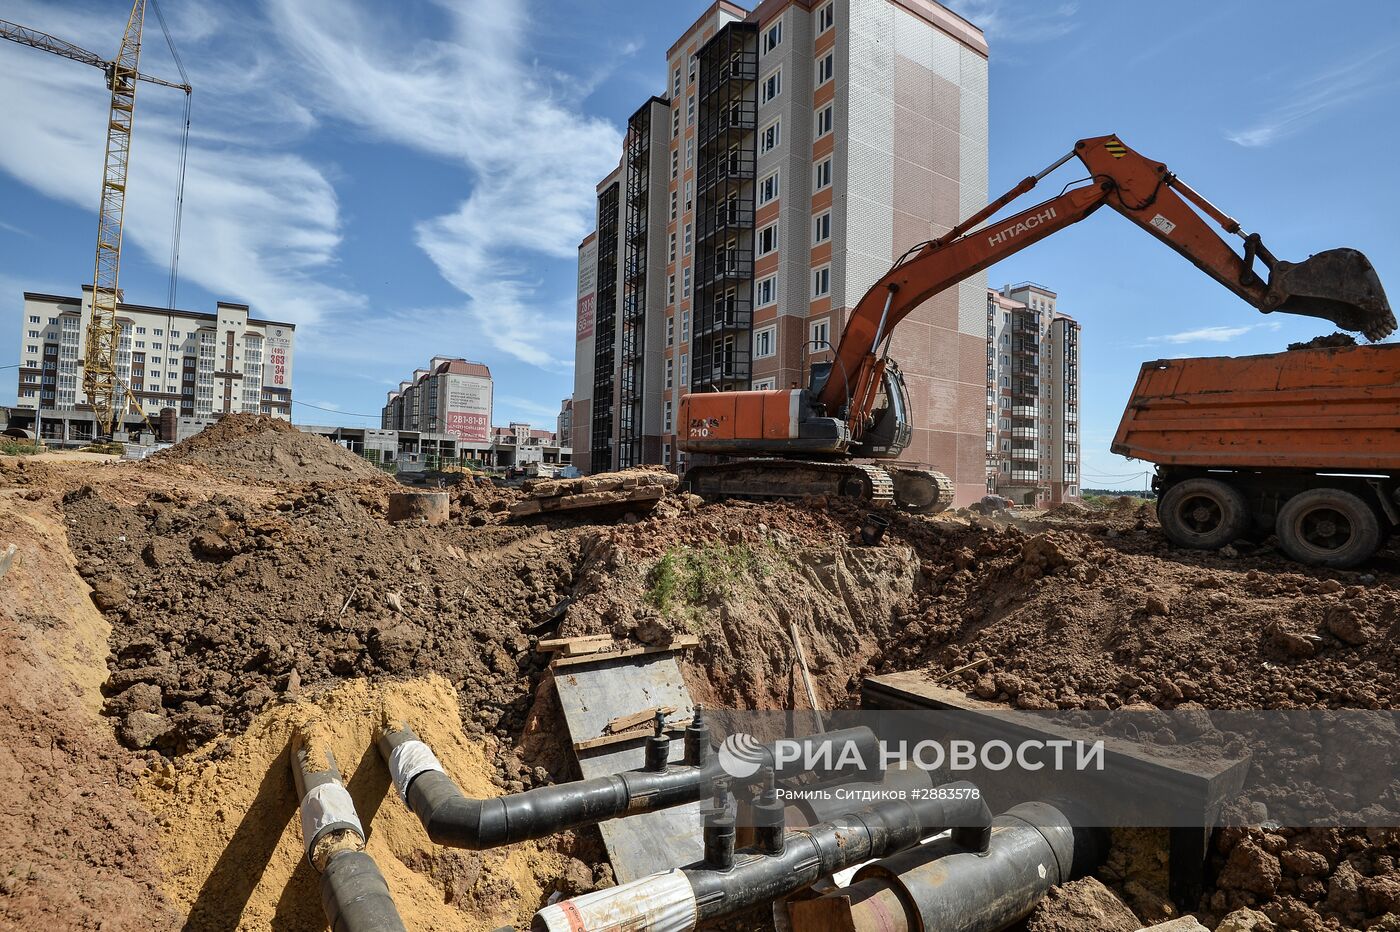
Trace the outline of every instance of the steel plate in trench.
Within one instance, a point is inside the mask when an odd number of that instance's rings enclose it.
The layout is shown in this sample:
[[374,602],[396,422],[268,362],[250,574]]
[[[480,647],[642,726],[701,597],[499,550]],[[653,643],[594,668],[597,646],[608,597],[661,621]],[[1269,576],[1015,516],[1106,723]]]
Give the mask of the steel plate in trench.
[[[606,725],[615,719],[655,707],[673,707],[666,720],[676,728],[672,731],[671,760],[680,762],[684,753],[681,731],[693,715],[693,705],[673,651],[631,655],[602,655],[555,669],[555,685],[583,778],[590,778],[642,768],[645,761],[645,740],[652,729],[639,729],[622,740],[590,746],[590,742],[607,739]],[[618,883],[698,861],[703,853],[699,801],[679,807],[610,820],[599,825]]]

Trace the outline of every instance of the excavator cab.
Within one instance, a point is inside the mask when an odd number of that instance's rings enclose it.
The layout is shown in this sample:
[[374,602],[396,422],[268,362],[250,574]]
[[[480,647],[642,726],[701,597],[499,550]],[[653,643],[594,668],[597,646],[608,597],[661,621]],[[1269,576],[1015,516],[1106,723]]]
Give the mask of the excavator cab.
[[851,450],[854,456],[884,459],[896,459],[908,446],[912,438],[911,407],[902,373],[895,361],[886,359],[881,386],[872,409],[872,424],[862,435],[859,443]]
[[1396,329],[1396,321],[1376,271],[1364,254],[1355,249],[1337,248],[1320,252],[1299,263],[1278,260],[1273,263],[1268,288],[1270,310],[1315,317],[1331,321],[1344,330],[1360,332],[1373,341],[1382,339]]

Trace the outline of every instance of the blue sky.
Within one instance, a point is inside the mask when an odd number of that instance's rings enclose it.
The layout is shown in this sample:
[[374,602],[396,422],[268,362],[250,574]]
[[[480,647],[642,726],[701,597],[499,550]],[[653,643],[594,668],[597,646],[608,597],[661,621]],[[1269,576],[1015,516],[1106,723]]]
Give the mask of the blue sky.
[[[664,51],[705,5],[699,0],[467,0],[381,4],[365,0],[165,0],[164,8],[195,89],[179,306],[209,310],[216,299],[248,301],[257,314],[299,323],[295,397],[340,413],[298,407],[297,421],[359,424],[376,417],[388,387],[436,352],[485,360],[496,377],[496,419],[549,424],[570,390],[576,243],[591,227],[593,184],[617,162],[624,119],[664,83]],[[1152,3],[960,0],[951,5],[987,30],[991,44],[991,184],[993,195],[1054,160],[1078,138],[1110,132],[1170,167],[1288,260],[1343,244],[1364,250],[1385,280],[1400,281],[1400,186],[1392,175],[1400,128],[1400,4],[1360,0],[1323,7],[1306,1]],[[1107,211],[989,270],[992,285],[1031,279],[1052,288],[1085,328],[1083,362],[1085,485],[1121,486],[1142,469],[1106,452],[1141,361],[1165,356],[1264,353],[1326,330],[1319,321],[1258,314],[1119,217]],[[0,42],[0,87],[7,125],[0,143],[0,366],[16,361],[22,290],[72,294],[90,275],[106,94],[98,70]],[[158,305],[164,302],[180,94],[143,84],[139,98],[122,283],[129,300]],[[110,56],[125,19],[125,0],[5,0],[0,15]],[[152,17],[141,68],[169,78],[176,72]],[[14,401],[14,370],[0,370],[0,404]],[[1069,165],[1043,185],[1046,196],[1078,176]]]

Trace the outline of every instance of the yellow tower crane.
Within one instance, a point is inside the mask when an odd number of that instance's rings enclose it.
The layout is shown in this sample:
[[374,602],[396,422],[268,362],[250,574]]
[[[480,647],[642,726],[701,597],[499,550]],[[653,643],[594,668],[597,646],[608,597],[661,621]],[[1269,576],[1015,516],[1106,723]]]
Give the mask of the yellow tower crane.
[[118,290],[125,202],[137,81],[144,81],[185,91],[186,106],[171,255],[169,303],[173,309],[177,280],[179,231],[189,124],[189,103],[192,90],[157,4],[151,0],[183,82],[179,84],[140,73],[138,68],[147,0],[134,0],[117,56],[111,62],[75,45],[39,31],[0,19],[0,37],[103,69],[110,92],[110,100],[93,281],[91,314],[86,333],[82,388],[95,414],[98,434],[112,436],[118,411],[126,409],[131,393],[116,377],[120,332],[117,316]]

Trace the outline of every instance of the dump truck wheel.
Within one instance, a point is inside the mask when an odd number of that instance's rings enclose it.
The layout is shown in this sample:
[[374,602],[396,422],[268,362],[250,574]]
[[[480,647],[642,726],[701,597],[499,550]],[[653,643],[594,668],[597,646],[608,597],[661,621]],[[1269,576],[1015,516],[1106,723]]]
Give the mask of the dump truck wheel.
[[1250,511],[1242,492],[1219,480],[1197,478],[1185,480],[1171,487],[1161,498],[1158,507],[1159,520],[1167,537],[1178,545],[1195,549],[1218,549],[1243,536],[1251,525]]
[[1276,528],[1280,546],[1290,557],[1305,564],[1341,568],[1354,566],[1374,555],[1382,540],[1380,524],[1374,511],[1359,496],[1340,489],[1320,488],[1303,492],[1289,499],[1279,512]]

